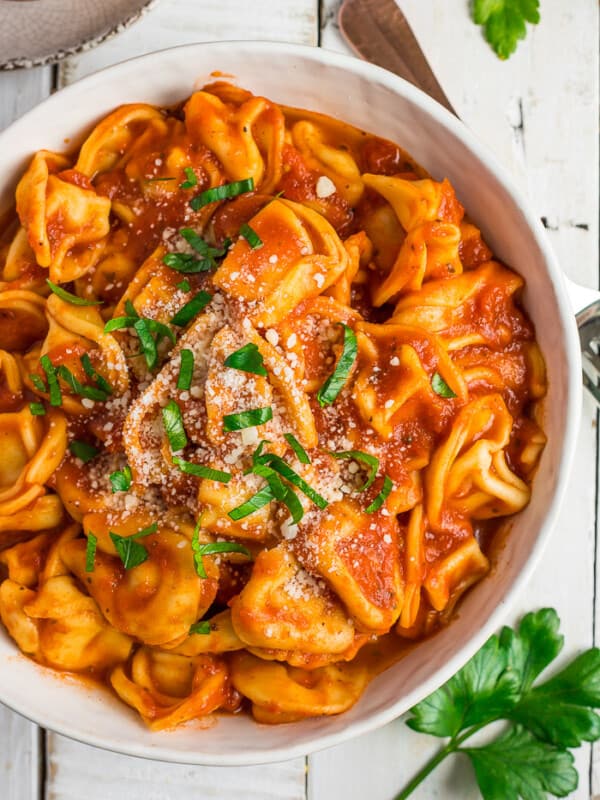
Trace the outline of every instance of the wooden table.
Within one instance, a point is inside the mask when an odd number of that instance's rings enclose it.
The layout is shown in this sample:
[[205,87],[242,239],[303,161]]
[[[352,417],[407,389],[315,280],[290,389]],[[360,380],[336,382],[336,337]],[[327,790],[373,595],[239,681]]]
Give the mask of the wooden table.
[[[535,211],[544,219],[549,238],[567,275],[583,284],[598,286],[598,199],[598,0],[542,0],[542,22],[508,62],[499,62],[468,18],[467,0],[399,0],[458,113],[517,178]],[[438,745],[435,739],[410,732],[400,719],[378,731],[316,755],[266,767],[216,768],[171,765],[120,756],[82,745],[37,727],[0,705],[0,800],[185,800],[208,797],[223,800],[389,800]],[[345,50],[336,27],[338,0],[163,0],[138,23],[104,45],[55,67],[0,74],[0,129],[55,90],[101,67],[135,55],[181,43],[223,39],[271,39]],[[524,611],[552,604],[559,611],[566,636],[565,660],[597,640],[599,629],[596,557],[598,462],[597,414],[586,396],[576,464],[555,533],[531,583],[522,594],[508,622],[515,622]],[[442,768],[414,795],[418,799],[479,797],[468,766],[457,760]],[[600,797],[600,750],[585,746],[576,752],[581,783],[573,798]]]

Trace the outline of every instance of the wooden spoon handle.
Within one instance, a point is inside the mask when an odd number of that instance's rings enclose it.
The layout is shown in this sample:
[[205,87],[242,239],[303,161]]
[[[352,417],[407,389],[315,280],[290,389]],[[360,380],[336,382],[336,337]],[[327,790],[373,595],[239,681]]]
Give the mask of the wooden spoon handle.
[[406,18],[394,0],[344,0],[339,12],[339,23],[341,32],[349,44],[361,57],[398,75],[425,92],[455,115],[455,111],[436,78]]

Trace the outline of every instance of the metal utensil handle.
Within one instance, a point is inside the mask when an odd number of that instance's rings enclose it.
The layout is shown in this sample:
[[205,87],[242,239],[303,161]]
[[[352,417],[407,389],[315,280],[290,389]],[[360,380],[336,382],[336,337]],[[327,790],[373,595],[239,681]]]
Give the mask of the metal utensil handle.
[[391,71],[408,81],[426,93],[454,114],[458,116],[439,83],[404,14],[393,0],[344,0],[337,16],[341,32],[350,47],[366,60]]

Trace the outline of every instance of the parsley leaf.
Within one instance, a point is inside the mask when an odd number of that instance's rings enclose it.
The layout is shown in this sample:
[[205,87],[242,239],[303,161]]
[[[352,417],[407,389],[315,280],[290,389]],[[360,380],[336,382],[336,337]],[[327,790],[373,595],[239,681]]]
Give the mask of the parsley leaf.
[[563,747],[578,747],[585,741],[594,741],[600,738],[600,717],[591,709],[600,707],[600,650],[593,648],[580,655],[563,670],[548,681],[535,688],[527,694],[510,714],[510,718],[525,725],[531,732],[541,739]]
[[526,800],[545,800],[547,791],[558,797],[565,797],[577,788],[578,776],[573,764],[574,759],[571,753],[541,741],[521,727],[516,727],[509,730],[486,746],[477,748],[463,748],[462,751],[470,758],[484,800],[517,800],[522,797]]
[[533,682],[548,665],[555,659],[562,649],[564,637],[558,633],[560,622],[555,609],[542,609],[537,612],[527,614],[521,621],[517,632],[505,626],[500,633],[500,645],[507,651],[508,659],[508,667],[516,674],[520,676],[520,691],[524,692],[530,689]]
[[[563,637],[559,631],[559,619],[554,609],[542,609],[523,618],[517,629],[503,628],[499,635],[493,635],[473,658],[447,683],[412,709],[407,724],[414,730],[449,739],[446,744],[397,796],[395,800],[405,800],[438,764],[452,753],[461,752],[471,760],[483,800],[545,800],[547,793],[561,798],[576,789],[578,778],[570,748],[600,739],[600,716],[593,710],[600,707],[600,649],[592,648],[581,654],[546,682],[535,683],[543,671],[559,654],[563,645]],[[498,737],[482,747],[465,747],[464,742],[487,725],[498,720],[506,720],[510,726]]]
[[442,687],[412,709],[413,717],[406,723],[414,730],[442,737],[453,737],[469,726],[488,722],[498,718],[515,705],[518,700],[518,680],[515,674],[507,670],[508,659],[506,651],[501,647],[498,636],[493,635],[465,666]]
[[475,23],[484,27],[484,36],[492,48],[501,59],[505,60],[515,51],[519,40],[524,39],[527,31],[526,22],[536,24],[540,22],[539,0],[473,0],[472,9],[472,18]]

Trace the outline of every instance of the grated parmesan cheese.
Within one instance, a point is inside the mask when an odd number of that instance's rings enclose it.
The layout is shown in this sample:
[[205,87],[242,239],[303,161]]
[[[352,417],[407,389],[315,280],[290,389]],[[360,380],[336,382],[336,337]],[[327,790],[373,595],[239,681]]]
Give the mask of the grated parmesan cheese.
[[336,187],[332,180],[328,177],[323,175],[318,178],[316,185],[316,191],[317,197],[323,199],[328,197],[332,195],[336,192]]

